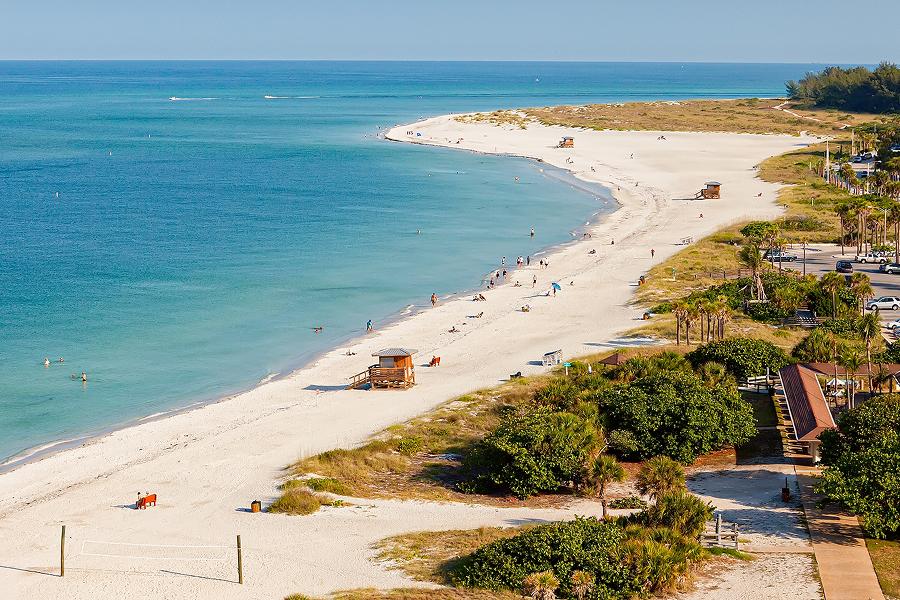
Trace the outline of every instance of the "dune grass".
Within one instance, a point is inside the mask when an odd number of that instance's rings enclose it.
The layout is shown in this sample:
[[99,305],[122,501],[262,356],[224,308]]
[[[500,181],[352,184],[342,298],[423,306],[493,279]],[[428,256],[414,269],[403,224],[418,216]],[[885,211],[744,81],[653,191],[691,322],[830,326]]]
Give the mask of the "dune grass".
[[292,515],[306,515],[314,513],[323,505],[327,505],[333,503],[330,499],[316,494],[306,489],[294,486],[291,486],[284,490],[281,496],[268,508],[268,512]]
[[801,117],[773,108],[784,100],[751,98],[731,100],[701,100],[645,102],[531,108],[518,111],[531,119],[545,124],[601,130],[633,130],[723,132],[797,135],[803,131],[819,135],[836,135],[845,124],[855,125],[874,120],[876,115],[847,114],[832,110],[789,108]]
[[384,591],[372,589],[366,589],[354,590],[336,593],[333,597],[334,600],[522,600],[522,595],[506,591],[493,592],[489,590],[454,588],[410,588]]
[[523,531],[521,527],[483,527],[477,529],[463,530],[413,532],[387,538],[377,543],[375,547],[378,551],[377,560],[389,563],[390,568],[399,570],[415,580],[442,583],[449,583],[446,577],[447,570],[453,566],[455,560],[469,554],[482,546],[497,540],[512,537]]
[[[413,498],[435,500],[477,502],[501,505],[522,504],[509,498],[464,494],[455,489],[455,483],[460,480],[461,458],[471,445],[497,426],[504,411],[530,401],[535,390],[542,386],[546,375],[514,380],[491,389],[474,392],[448,402],[424,415],[386,429],[358,448],[331,450],[302,460],[289,467],[293,476],[303,478],[288,481],[288,487],[300,486],[340,495],[373,498]],[[553,502],[549,500],[532,499],[530,503]]]

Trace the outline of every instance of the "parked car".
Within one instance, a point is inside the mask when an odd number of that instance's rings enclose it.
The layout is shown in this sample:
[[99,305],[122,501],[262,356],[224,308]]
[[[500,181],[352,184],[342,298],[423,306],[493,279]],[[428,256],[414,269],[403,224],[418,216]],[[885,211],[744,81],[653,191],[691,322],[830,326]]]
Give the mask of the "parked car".
[[896,310],[900,309],[900,298],[896,297],[883,296],[879,298],[871,300],[866,305],[867,310]]
[[863,263],[888,263],[888,258],[882,254],[878,253],[870,253],[865,254],[857,255],[855,257],[856,262]]
[[853,273],[853,265],[851,261],[845,260],[839,260],[836,264],[835,271],[839,273]]
[[896,333],[900,330],[900,319],[896,319],[896,320],[885,323],[884,322],[884,327],[885,327],[891,330]]
[[889,274],[900,274],[900,263],[889,262],[891,263],[882,263],[879,268],[879,271]]
[[900,144],[895,144],[890,147],[890,151],[894,153],[900,153]]
[[764,259],[773,262],[792,262],[798,260],[798,256],[787,253],[780,250],[767,250],[764,254]]

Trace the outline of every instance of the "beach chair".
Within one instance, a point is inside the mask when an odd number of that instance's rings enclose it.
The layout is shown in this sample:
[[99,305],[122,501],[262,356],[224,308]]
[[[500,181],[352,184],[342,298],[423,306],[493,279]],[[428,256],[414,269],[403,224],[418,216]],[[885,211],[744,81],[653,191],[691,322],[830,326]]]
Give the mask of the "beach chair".
[[437,356],[433,356],[430,361],[429,365],[427,366],[432,367],[440,366],[441,361],[441,357]]
[[139,498],[135,509],[145,509],[149,506],[155,506],[157,502],[157,494],[148,494],[147,496]]

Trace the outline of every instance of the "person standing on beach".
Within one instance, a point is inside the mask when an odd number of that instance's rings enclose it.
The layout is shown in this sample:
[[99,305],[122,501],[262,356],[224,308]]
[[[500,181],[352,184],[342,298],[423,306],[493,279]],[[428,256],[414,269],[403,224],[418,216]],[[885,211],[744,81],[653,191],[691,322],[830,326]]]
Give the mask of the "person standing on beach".
[[371,333],[373,331],[373,327],[372,320],[370,319],[367,321],[366,328],[367,333]]
[[438,298],[434,292],[431,296],[431,302],[433,307],[435,307],[437,303],[438,299]]
[[651,259],[655,257],[655,249],[650,248],[652,249],[650,250],[651,254]]
[[529,254],[526,258],[526,266],[530,266],[530,256]]
[[534,288],[535,287],[537,282],[537,278],[535,274],[533,277],[532,288]]

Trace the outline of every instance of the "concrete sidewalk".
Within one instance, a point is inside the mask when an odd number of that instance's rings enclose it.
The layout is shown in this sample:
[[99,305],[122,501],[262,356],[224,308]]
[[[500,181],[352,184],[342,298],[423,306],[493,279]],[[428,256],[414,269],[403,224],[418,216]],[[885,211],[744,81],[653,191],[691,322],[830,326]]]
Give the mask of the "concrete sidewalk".
[[795,469],[803,505],[824,594],[826,600],[885,600],[879,584],[857,518],[833,507],[820,509],[815,506],[820,497],[813,490],[819,469],[797,465]]

